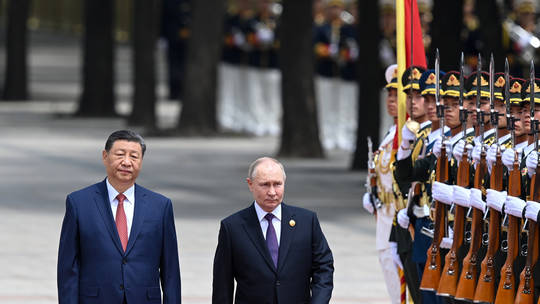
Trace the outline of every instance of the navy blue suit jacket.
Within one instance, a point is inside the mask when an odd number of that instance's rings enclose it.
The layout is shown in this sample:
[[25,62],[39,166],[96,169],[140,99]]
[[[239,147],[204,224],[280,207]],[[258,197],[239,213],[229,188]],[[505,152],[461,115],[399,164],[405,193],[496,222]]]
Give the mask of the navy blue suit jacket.
[[66,210],[61,233],[58,259],[57,278],[59,303],[99,303],[122,304],[125,297],[128,304],[145,303],[161,303],[160,280],[163,291],[163,303],[181,303],[180,276],[177,242],[172,205],[168,198],[135,184],[135,200],[133,220],[126,251],[123,251],[113,217],[105,181],[104,181],[67,195]]
[[[221,222],[216,253],[215,252],[212,303],[217,304],[226,304],[233,303],[233,293],[234,279],[237,283],[234,303],[239,304],[268,304],[329,303],[333,288],[333,259],[332,254],[322,231],[315,213],[305,209],[290,206],[282,203],[281,235],[277,270],[273,263],[268,249],[253,205],[228,217]],[[293,219],[294,225],[290,224]]]

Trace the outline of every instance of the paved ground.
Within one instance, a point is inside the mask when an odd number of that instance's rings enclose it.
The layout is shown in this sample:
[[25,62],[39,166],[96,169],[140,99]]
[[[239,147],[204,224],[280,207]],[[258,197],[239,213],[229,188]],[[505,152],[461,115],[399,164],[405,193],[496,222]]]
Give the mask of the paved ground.
[[[56,269],[58,241],[67,193],[104,179],[104,170],[100,158],[105,139],[112,130],[126,127],[121,119],[75,119],[58,114],[73,111],[78,92],[79,53],[74,43],[48,44],[38,39],[33,45],[31,60],[33,67],[31,73],[34,101],[27,103],[0,103],[0,303],[56,303]],[[178,236],[181,265],[183,302],[189,304],[210,303],[213,259],[220,219],[250,204],[251,197],[244,180],[249,162],[262,155],[273,155],[277,148],[277,138],[221,138],[147,138],[148,150],[138,182],[173,199]],[[389,303],[374,246],[375,220],[361,209],[364,174],[348,171],[349,155],[338,151],[330,152],[327,159],[313,160],[283,159],[287,172],[286,201],[318,212],[322,226],[334,254],[335,262],[335,288],[332,303]],[[118,52],[123,55],[119,65],[120,112],[126,112],[130,105],[125,102],[129,95],[129,52],[124,45]],[[175,103],[160,101],[159,108],[161,125],[171,125],[179,109]]]

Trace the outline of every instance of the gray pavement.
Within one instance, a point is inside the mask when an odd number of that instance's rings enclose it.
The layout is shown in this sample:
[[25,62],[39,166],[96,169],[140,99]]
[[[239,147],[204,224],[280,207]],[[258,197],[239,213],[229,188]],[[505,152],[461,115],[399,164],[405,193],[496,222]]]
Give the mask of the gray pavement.
[[[104,179],[105,172],[100,157],[106,137],[114,130],[126,127],[122,119],[76,119],[62,115],[73,111],[78,93],[78,65],[79,61],[77,45],[73,43],[46,44],[47,38],[32,47],[31,60],[33,64],[31,76],[35,101],[20,103],[0,103],[0,303],[56,303],[56,269],[58,241],[67,193]],[[259,156],[275,154],[279,138],[270,137],[157,138],[147,137],[148,150],[138,183],[173,199],[181,264],[183,302],[187,304],[211,303],[212,264],[220,219],[250,204],[252,198],[244,181],[249,163]],[[350,154],[332,150],[326,159],[309,160],[297,159],[282,159],[287,171],[285,199],[289,203],[316,211],[335,257],[335,289],[331,303],[389,303],[375,250],[375,220],[360,207],[365,173],[349,172]],[[126,114],[129,110],[129,60],[124,58],[120,60],[119,111]],[[178,113],[178,104],[161,99],[158,106],[160,126],[172,126]],[[130,54],[124,45],[118,49],[121,54]]]

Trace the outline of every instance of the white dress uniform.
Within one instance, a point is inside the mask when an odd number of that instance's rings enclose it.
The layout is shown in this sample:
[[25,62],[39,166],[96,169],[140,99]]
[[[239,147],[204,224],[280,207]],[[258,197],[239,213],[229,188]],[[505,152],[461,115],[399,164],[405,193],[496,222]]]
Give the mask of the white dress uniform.
[[[392,250],[389,240],[390,233],[392,228],[395,211],[395,205],[391,202],[383,200],[383,206],[377,210],[376,235],[376,247],[387,290],[393,303],[397,304],[401,303],[400,298],[400,280],[396,265],[392,257]],[[378,160],[376,163],[376,172],[379,180],[378,184],[379,188],[379,198],[383,197],[382,193],[393,193],[393,171],[391,170],[392,156],[392,149],[393,141],[396,129],[396,125],[392,125],[387,134],[380,144]]]

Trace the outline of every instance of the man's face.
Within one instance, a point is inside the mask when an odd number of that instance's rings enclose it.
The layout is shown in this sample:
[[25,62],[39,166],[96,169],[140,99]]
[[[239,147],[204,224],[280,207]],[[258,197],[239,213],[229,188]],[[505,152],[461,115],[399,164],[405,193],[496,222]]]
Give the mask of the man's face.
[[256,202],[265,212],[272,212],[282,201],[284,193],[285,182],[283,173],[279,165],[271,161],[264,161],[257,166],[255,170],[253,179],[247,178],[246,180]]
[[116,140],[109,151],[104,150],[102,153],[103,160],[109,181],[113,185],[130,185],[134,184],[142,165],[142,148],[139,143],[125,140]]
[[468,99],[464,99],[463,103],[464,109],[466,109],[468,113],[467,120],[468,127],[472,127],[476,125],[477,123],[477,117],[475,100],[471,98],[466,98]]
[[444,97],[444,103],[446,107],[445,112],[445,123],[448,127],[452,129],[460,125],[459,114],[459,102],[458,98],[447,96],[449,97]]
[[390,87],[387,91],[387,97],[386,102],[387,110],[388,114],[392,117],[397,117],[397,89],[391,88]]
[[515,121],[515,135],[518,136],[524,134],[523,122],[522,117],[522,107],[518,105],[512,105],[510,108],[511,116],[517,119],[519,119]]
[[427,114],[429,120],[433,122],[437,122],[439,120],[437,116],[435,96],[434,95],[426,94],[428,95],[424,95],[424,100],[425,110]]
[[[481,98],[480,101],[480,110],[484,113],[486,113],[483,116],[484,120],[484,124],[485,124],[489,123],[490,119],[490,114],[489,116],[490,110],[490,103],[488,98]],[[476,98],[475,96],[474,98]]]
[[501,128],[505,128],[507,125],[506,116],[506,107],[503,101],[497,100],[495,100],[494,103],[494,107],[495,111],[499,113],[498,122],[498,127]]
[[530,104],[528,103],[524,105],[521,110],[521,115],[520,117],[523,130],[524,133],[528,134],[531,132],[531,128],[530,109]]
[[407,94],[407,109],[409,109],[413,112],[409,114],[415,119],[415,120],[422,117],[422,116],[426,115],[426,111],[424,103],[424,98],[418,91],[414,90],[412,92],[408,91]]

